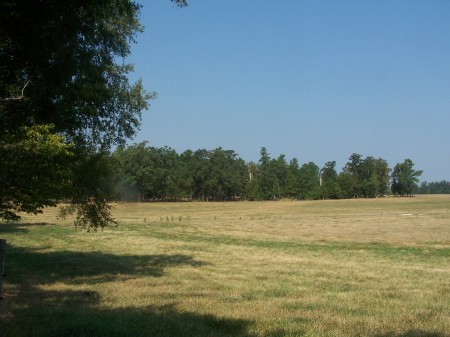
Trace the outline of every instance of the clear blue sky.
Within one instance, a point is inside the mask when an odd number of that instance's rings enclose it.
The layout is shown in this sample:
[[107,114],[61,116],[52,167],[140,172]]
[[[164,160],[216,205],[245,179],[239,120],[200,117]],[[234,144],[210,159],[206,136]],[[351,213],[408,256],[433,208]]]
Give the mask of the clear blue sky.
[[141,131],[131,142],[149,141],[152,146],[170,146],[180,153],[186,150],[223,148],[234,150],[246,161],[258,161],[261,147],[265,146],[273,158],[285,153],[287,159],[297,158],[301,164],[311,161],[322,167],[325,162],[335,160],[338,173],[352,153],[386,159],[391,167],[407,158],[413,159],[416,169],[425,170],[421,180],[434,181],[450,178],[450,1],[442,0],[190,0],[188,7],[180,9],[167,0],[142,1],[141,21],[146,31],[138,36],[129,61],[135,65],[134,79],[140,77],[148,91],[157,91],[158,97],[143,115]]

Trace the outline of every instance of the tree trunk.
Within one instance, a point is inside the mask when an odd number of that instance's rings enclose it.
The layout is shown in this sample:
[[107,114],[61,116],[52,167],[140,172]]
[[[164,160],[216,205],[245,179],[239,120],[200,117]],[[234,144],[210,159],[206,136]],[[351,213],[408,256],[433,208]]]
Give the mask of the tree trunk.
[[2,283],[5,267],[4,269],[5,263],[5,258],[6,244],[6,240],[4,239],[0,239],[0,299],[2,299]]

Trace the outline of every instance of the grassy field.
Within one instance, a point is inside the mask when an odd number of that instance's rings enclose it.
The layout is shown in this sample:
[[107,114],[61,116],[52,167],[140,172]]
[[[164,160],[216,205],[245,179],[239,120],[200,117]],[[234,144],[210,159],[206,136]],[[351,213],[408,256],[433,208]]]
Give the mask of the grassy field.
[[43,216],[24,216],[22,223],[0,225],[0,238],[6,238],[8,243],[3,299],[0,303],[0,336],[268,336],[371,336],[375,337],[450,336],[450,196],[421,196],[412,198],[395,198],[329,201],[289,201],[267,202],[119,204],[114,211],[120,226],[95,233],[75,231],[69,220],[57,220],[57,209],[48,209]]

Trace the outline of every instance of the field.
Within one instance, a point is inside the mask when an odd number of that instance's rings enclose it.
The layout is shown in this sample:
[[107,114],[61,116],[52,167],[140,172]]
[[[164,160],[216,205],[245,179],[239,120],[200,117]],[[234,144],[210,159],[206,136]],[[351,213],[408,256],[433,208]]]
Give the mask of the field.
[[0,224],[0,238],[7,239],[8,246],[3,293],[4,298],[0,303],[0,336],[248,336],[371,336],[375,337],[450,336],[450,196],[420,196],[412,198],[395,198],[325,201],[288,201],[266,202],[117,204],[114,212],[120,226],[95,233],[74,230],[69,220],[56,219],[57,210],[53,208],[38,216],[24,216],[22,223]]

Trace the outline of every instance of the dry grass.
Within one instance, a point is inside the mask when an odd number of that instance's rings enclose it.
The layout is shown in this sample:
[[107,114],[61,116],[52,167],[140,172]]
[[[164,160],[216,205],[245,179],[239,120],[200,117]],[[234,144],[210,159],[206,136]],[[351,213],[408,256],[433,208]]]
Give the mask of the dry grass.
[[450,336],[450,196],[426,196],[428,197],[301,202],[288,201],[268,202],[118,204],[114,212],[121,226],[92,234],[73,230],[70,223],[55,219],[56,209],[50,209],[39,217],[25,217],[22,224],[0,225],[0,236],[7,239],[9,244],[5,298],[0,305],[0,336],[50,336],[55,335],[92,336],[331,336]]

